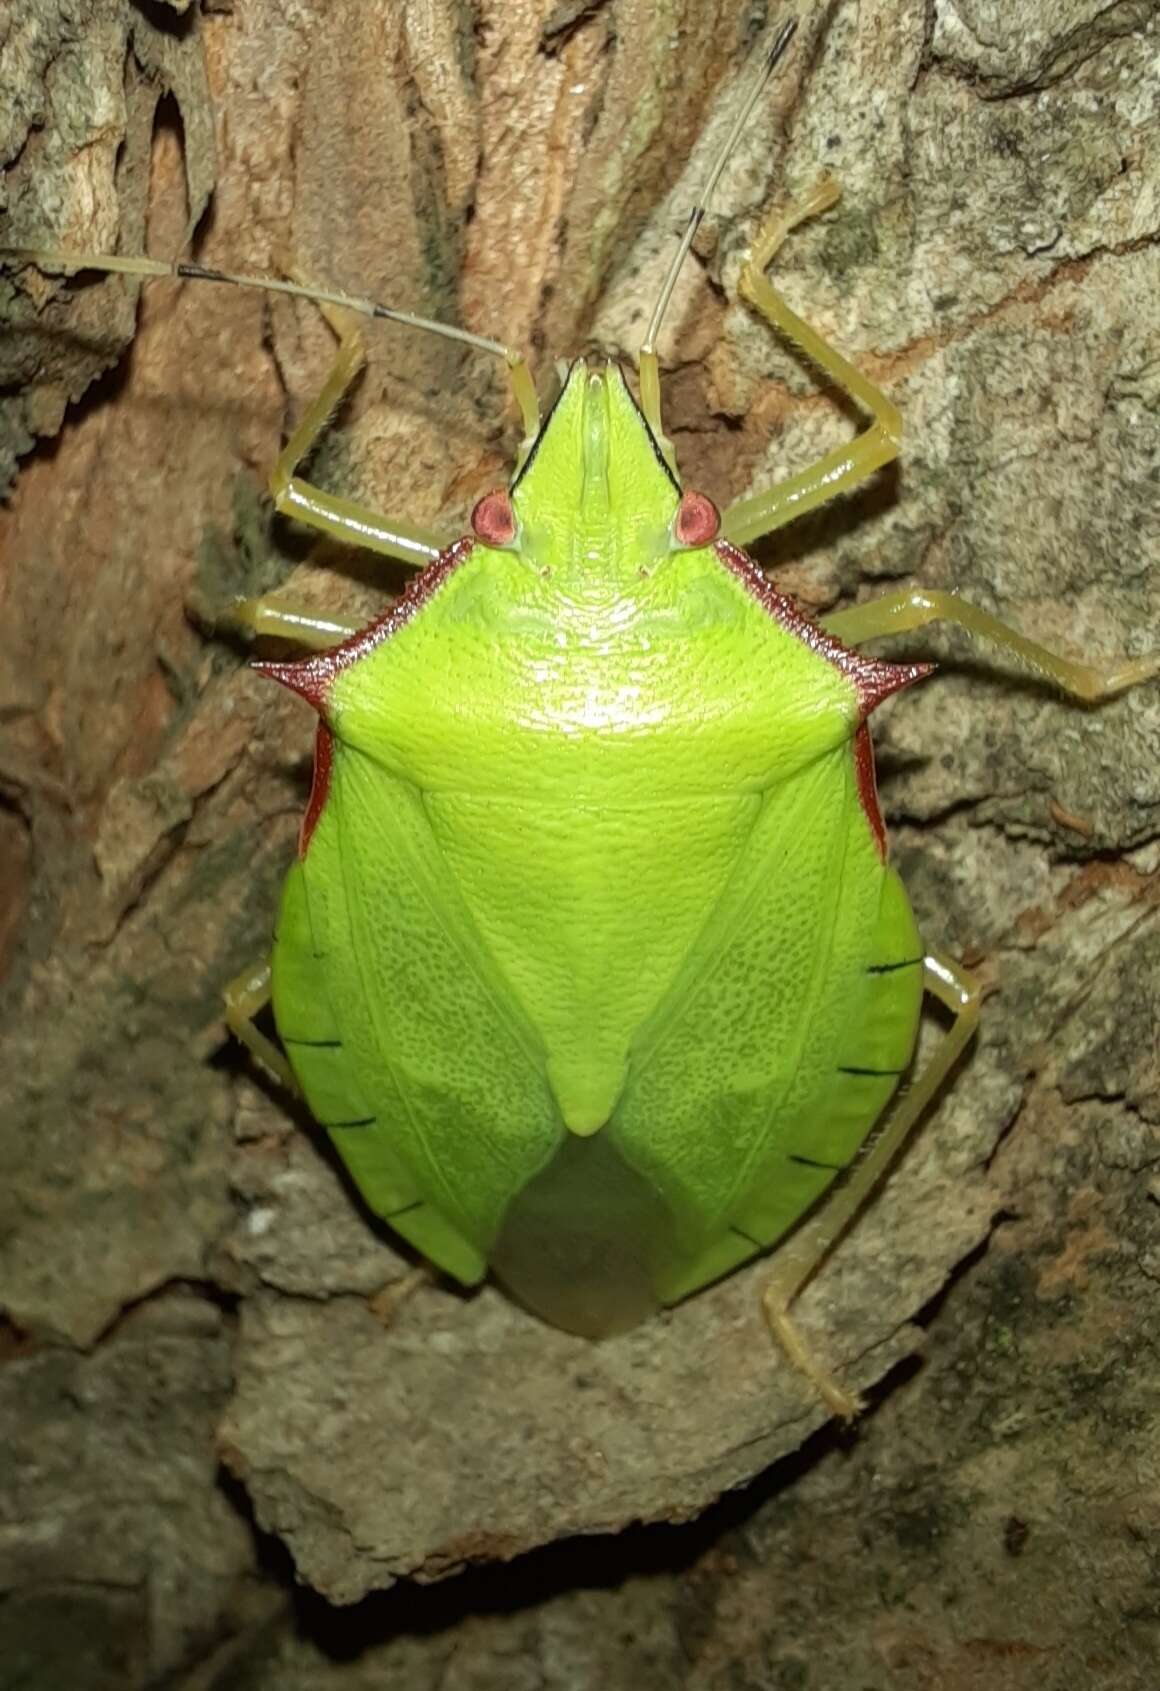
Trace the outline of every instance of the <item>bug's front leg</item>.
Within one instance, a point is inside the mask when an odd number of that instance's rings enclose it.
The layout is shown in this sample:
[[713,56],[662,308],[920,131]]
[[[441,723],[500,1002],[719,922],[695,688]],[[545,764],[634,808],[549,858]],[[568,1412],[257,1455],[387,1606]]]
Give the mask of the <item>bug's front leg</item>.
[[366,363],[365,343],[360,329],[335,307],[324,305],[319,307],[339,342],[334,362],[322,389],[304,413],[279,456],[270,477],[269,486],[276,510],[323,532],[345,544],[375,551],[420,568],[441,552],[447,541],[437,533],[396,518],[383,516],[353,500],[318,488],[295,473],[315,448],[330,419]]
[[[340,308],[324,303],[318,307],[340,341],[333,366],[323,388],[305,412],[279,456],[270,478],[270,490],[276,510],[323,532],[349,546],[371,550],[419,568],[430,562],[447,546],[451,537],[394,516],[380,515],[364,505],[316,487],[295,473],[315,448],[324,429],[366,363],[365,343],[360,327]],[[522,355],[507,355],[512,392],[521,412],[525,434],[519,461],[524,459],[539,428],[539,407],[535,389]]]
[[762,316],[797,346],[872,417],[871,425],[850,444],[834,448],[809,468],[790,477],[771,488],[732,503],[723,514],[722,532],[735,545],[743,546],[860,483],[898,454],[902,429],[901,415],[885,394],[790,308],[769,282],[764,272],[790,231],[801,222],[830,208],[841,193],[834,178],[825,175],[803,201],[787,210],[776,210],[764,223],[747,258],[740,277],[739,290]]
[[900,1151],[912,1129],[938,1091],[977,1029],[981,992],[976,979],[943,954],[933,950],[924,957],[924,989],[950,1010],[954,1021],[909,1089],[899,1098],[880,1133],[812,1217],[778,1251],[773,1264],[773,1277],[762,1293],[764,1310],[774,1335],[795,1365],[811,1380],[829,1407],[843,1419],[853,1420],[862,1406],[857,1396],[844,1390],[813,1354],[805,1338],[789,1314],[790,1306],[873,1192]]

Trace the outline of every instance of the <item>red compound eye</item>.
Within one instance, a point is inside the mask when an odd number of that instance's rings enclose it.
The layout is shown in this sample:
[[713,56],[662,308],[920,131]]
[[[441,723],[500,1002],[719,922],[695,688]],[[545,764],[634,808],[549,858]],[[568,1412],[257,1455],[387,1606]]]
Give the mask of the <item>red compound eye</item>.
[[706,546],[717,538],[720,528],[720,515],[715,505],[707,496],[690,490],[683,493],[673,524],[674,537],[682,545],[692,547]]
[[476,504],[471,514],[471,528],[477,538],[492,546],[502,546],[512,542],[516,533],[516,520],[509,496],[505,490],[499,489],[484,495]]

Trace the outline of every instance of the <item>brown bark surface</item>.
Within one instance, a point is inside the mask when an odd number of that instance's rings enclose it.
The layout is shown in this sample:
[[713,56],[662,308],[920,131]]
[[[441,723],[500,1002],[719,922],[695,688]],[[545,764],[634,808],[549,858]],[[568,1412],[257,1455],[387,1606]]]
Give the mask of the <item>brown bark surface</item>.
[[[971,962],[991,990],[983,1036],[884,1191],[801,1303],[803,1322],[848,1379],[881,1401],[847,1448],[763,1335],[759,1264],[624,1339],[594,1347],[543,1328],[494,1292],[424,1287],[385,1328],[372,1300],[407,1264],[360,1209],[318,1136],[223,1040],[221,987],[265,949],[309,774],[309,715],[190,622],[189,602],[278,585],[324,606],[371,613],[402,576],[270,520],[262,489],[283,436],[322,380],[333,341],[312,309],[210,286],[50,280],[0,277],[0,459],[15,476],[0,522],[0,958],[3,980],[0,1425],[12,1472],[0,1504],[0,1654],[22,1686],[409,1686],[1114,1687],[1154,1684],[1160,1515],[1156,1316],[1160,1075],[1160,687],[1087,713],[1060,702],[992,654],[935,632],[904,645],[944,664],[936,681],[881,711],[878,770],[895,853],[926,936]],[[1139,3],[831,4],[801,11],[798,43],[730,165],[662,337],[667,421],[687,481],[725,502],[817,457],[855,421],[734,297],[741,254],[765,205],[833,169],[845,191],[837,211],[794,235],[778,271],[788,298],[892,394],[908,430],[899,467],[755,553],[812,610],[911,579],[960,592],[1055,646],[1094,657],[1149,650],[1160,638],[1160,133],[1154,8]],[[27,0],[0,21],[0,242],[178,253],[232,269],[282,266],[528,346],[547,393],[553,359],[592,349],[631,360],[704,163],[733,115],[739,70],[773,23],[764,4],[553,0],[234,0],[232,7]],[[453,534],[510,461],[518,433],[495,369],[433,338],[382,328],[365,377],[313,465],[316,480]],[[579,1534],[616,1533],[418,1594],[411,1585],[336,1611],[406,1575],[429,1579]],[[693,1528],[630,1526],[686,1520],[760,1474],[755,1487]],[[322,1596],[285,1608],[290,1574]]]

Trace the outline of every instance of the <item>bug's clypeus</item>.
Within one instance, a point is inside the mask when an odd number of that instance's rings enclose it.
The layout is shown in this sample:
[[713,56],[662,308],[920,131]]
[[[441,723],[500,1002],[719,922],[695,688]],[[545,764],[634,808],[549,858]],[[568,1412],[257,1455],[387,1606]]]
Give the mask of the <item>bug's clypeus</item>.
[[[544,1320],[598,1338],[685,1297],[775,1244],[764,1303],[773,1330],[839,1414],[857,1403],[807,1350],[788,1313],[792,1300],[868,1196],[972,1035],[980,997],[972,978],[921,936],[888,857],[866,722],[881,699],[928,676],[929,666],[863,656],[863,642],[943,619],[1003,646],[1073,698],[1092,702],[1156,674],[1154,658],[1097,668],[1056,655],[980,610],[948,595],[908,588],[812,622],[767,582],[742,548],[871,475],[899,452],[902,419],[887,397],[785,305],[766,274],[792,226],[831,207],[838,193],[828,178],[803,203],[771,216],[757,233],[741,275],[742,296],[865,412],[869,424],[852,444],[719,512],[707,494],[684,487],[662,421],[655,335],[701,210],[695,211],[640,350],[637,399],[619,366],[575,362],[545,418],[521,356],[491,341],[312,287],[130,259],[9,250],[4,262],[196,277],[276,288],[317,299],[340,339],[333,371],[281,454],[270,483],[280,513],[420,570],[405,595],[366,629],[343,628],[279,600],[242,601],[228,613],[237,627],[299,640],[313,655],[257,667],[300,694],[319,715],[313,788],[282,898],[271,956],[229,989],[229,1023],[261,1061],[305,1096],[371,1207],[436,1266],[469,1285],[489,1272]],[[352,310],[426,327],[506,358],[525,433],[510,485],[480,498],[461,538],[442,537],[315,487],[298,474],[364,359]],[[949,1028],[903,1092],[926,993],[950,1011]],[[706,184],[706,198],[765,76],[761,76]],[[270,1001],[282,1051],[254,1023]],[[765,75],[789,42],[787,28],[766,57]]]

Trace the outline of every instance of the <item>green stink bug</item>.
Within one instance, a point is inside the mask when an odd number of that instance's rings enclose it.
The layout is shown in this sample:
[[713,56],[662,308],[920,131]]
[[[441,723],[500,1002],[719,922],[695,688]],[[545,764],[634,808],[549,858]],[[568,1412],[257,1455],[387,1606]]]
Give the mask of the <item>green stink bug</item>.
[[[577,368],[542,429],[520,364],[512,364],[530,438],[510,492],[477,506],[473,535],[457,547],[350,507],[303,484],[293,472],[360,363],[357,340],[347,335],[333,377],[283,455],[274,485],[280,509],[396,557],[435,560],[405,604],[340,652],[282,672],[326,711],[318,785],[300,867],[291,874],[273,965],[274,1008],[300,1081],[376,1208],[453,1274],[476,1279],[488,1260],[524,1299],[559,1321],[605,1330],[702,1284],[786,1233],[866,1139],[910,1054],[922,981],[960,1012],[953,1032],[839,1198],[783,1250],[770,1302],[783,1326],[787,1301],[880,1170],[971,1032],[971,984],[935,957],[921,959],[905,902],[884,862],[863,718],[892,682],[918,678],[852,656],[857,641],[942,614],[1005,640],[1065,685],[1091,694],[1137,678],[1146,668],[1093,680],[955,604],[909,594],[832,617],[820,634],[766,588],[736,548],[872,472],[898,448],[894,408],[783,307],[763,277],[790,219],[759,236],[743,284],[752,301],[868,409],[874,423],[858,444],[772,491],[726,509],[718,540],[711,506],[679,491],[662,428],[651,333],[641,357],[642,417],[617,376]],[[255,626],[301,628],[274,607],[250,608]],[[264,986],[233,1007],[241,1031]]]

